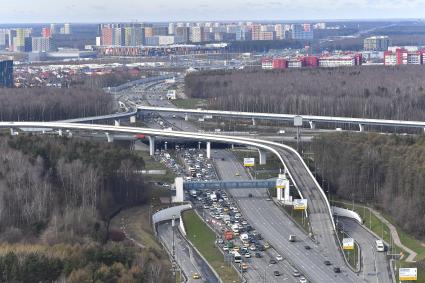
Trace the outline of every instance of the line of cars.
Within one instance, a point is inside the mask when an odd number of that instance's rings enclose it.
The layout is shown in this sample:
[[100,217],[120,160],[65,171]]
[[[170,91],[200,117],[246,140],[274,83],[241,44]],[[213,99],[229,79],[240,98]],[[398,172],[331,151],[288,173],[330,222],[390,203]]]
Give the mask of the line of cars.
[[[284,272],[280,271],[281,267],[277,264],[285,259],[281,255],[271,252],[272,248],[270,244],[263,239],[262,235],[255,230],[243,217],[234,200],[225,191],[219,190],[196,191],[196,196],[191,195],[193,201],[198,209],[204,217],[211,225],[219,235],[216,242],[217,246],[222,249],[225,255],[230,256],[233,262],[240,265],[242,271],[248,271],[250,262],[252,258],[266,260],[265,265],[276,265],[273,275],[277,277],[284,275]],[[298,278],[299,282],[305,283],[307,280],[297,269],[293,269],[291,276]],[[268,262],[265,258],[269,258]]]

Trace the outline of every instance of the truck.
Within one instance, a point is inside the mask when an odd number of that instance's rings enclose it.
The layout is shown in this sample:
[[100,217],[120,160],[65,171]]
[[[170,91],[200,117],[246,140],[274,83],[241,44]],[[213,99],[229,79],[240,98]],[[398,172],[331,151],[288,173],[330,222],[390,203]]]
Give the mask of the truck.
[[229,230],[227,230],[224,232],[224,236],[227,241],[228,239],[228,241],[233,239],[233,232]]

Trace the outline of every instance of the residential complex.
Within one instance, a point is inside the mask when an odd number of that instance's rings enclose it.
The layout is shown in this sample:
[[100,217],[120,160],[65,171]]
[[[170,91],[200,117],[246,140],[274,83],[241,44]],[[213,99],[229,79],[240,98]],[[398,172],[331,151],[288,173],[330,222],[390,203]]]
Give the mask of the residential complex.
[[362,55],[359,53],[347,53],[343,54],[325,54],[318,56],[300,56],[280,58],[267,58],[262,60],[262,69],[283,69],[290,68],[313,67],[334,67],[355,66],[362,65]]
[[387,36],[373,36],[364,39],[364,50],[367,51],[387,51],[389,46],[391,45],[391,41],[389,37]]

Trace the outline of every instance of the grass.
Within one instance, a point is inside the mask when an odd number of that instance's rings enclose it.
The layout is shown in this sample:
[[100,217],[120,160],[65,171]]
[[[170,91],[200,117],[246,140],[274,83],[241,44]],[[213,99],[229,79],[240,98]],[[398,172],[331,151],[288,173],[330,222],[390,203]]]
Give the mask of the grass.
[[184,211],[182,216],[184,221],[187,233],[187,237],[191,242],[201,253],[219,275],[223,282],[239,282],[239,277],[237,273],[234,269],[224,262],[224,256],[218,249],[215,245],[216,235],[199,217],[193,210]]
[[[255,158],[255,165],[253,169],[256,170],[276,170],[280,168],[284,168],[281,162],[276,155],[272,154],[268,154],[267,157],[266,164],[264,165],[259,165],[259,155],[258,151],[254,150],[247,150],[235,149],[231,151],[237,156],[237,157],[240,162],[243,163],[244,158],[248,158],[253,157]],[[277,175],[273,177],[277,177]]]
[[168,183],[174,183],[174,181],[177,176],[172,172],[163,164],[157,161],[152,157],[150,156],[148,151],[146,151],[140,150],[135,152],[138,156],[142,157],[145,163],[145,167],[142,169],[147,170],[166,170],[166,174],[164,175],[146,175],[144,176],[147,181],[154,181]]
[[[358,256],[359,250],[358,245],[355,241],[354,248],[354,250],[343,250],[345,256],[348,262],[353,269],[357,270],[358,262],[359,257]],[[338,237],[341,243],[343,242],[343,238],[350,237],[344,233],[341,233],[341,231],[338,231]]]
[[178,108],[182,108],[193,109],[207,105],[207,100],[202,99],[188,98],[186,99],[180,99],[172,100],[171,102]]

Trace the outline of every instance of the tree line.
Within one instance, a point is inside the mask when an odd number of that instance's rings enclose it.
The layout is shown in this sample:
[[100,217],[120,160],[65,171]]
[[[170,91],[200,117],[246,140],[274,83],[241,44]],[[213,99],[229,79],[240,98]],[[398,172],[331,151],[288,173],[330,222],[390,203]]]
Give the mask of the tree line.
[[193,73],[186,76],[185,92],[190,97],[208,99],[210,108],[224,110],[234,110],[252,112],[282,113],[375,118],[425,121],[425,78],[423,66],[397,66],[393,67],[371,66],[361,66],[361,67],[298,69],[276,70],[267,71],[257,70],[212,71]]
[[323,135],[313,140],[312,149],[314,156],[314,166],[318,171],[319,175],[326,180],[325,189],[329,189],[340,198],[353,200],[360,202],[375,205],[391,216],[400,227],[420,238],[425,238],[425,205],[425,137],[391,136],[376,134],[369,134],[339,133]]
[[94,116],[112,113],[113,106],[112,97],[101,90],[96,90],[85,88],[74,88],[66,89],[44,88],[18,89],[8,89],[0,88],[0,121],[52,121],[73,118]]

